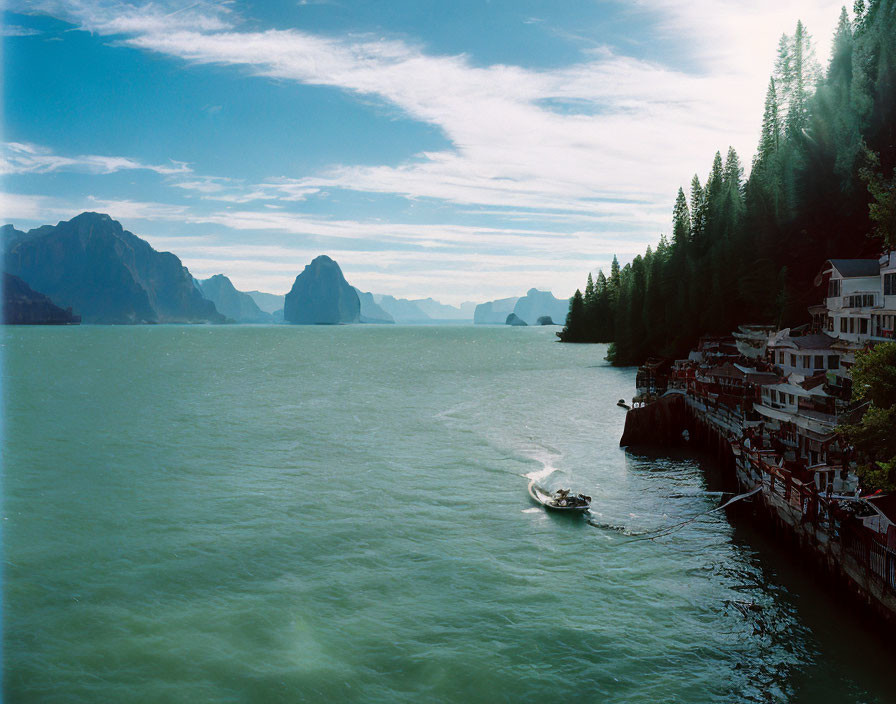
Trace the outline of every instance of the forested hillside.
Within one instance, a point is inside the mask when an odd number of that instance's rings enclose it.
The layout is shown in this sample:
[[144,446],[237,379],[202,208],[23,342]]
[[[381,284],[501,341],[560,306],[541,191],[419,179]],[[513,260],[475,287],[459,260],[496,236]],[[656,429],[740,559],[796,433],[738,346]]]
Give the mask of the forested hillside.
[[886,246],[896,244],[896,0],[856,0],[852,16],[843,8],[827,67],[818,65],[807,29],[799,22],[793,34],[781,37],[773,75],[769,81],[758,148],[746,181],[740,157],[730,148],[724,158],[717,152],[704,183],[696,174],[686,190],[680,188],[674,205],[671,237],[662,236],[657,246],[621,269],[615,259],[608,277],[601,271],[593,281],[590,273],[584,293],[576,291],[561,339],[568,342],[611,342],[610,359],[618,364],[638,363],[650,355],[679,356],[703,333],[728,333],[741,323],[797,324],[807,319],[806,307],[821,296],[811,283],[826,258],[875,256]]

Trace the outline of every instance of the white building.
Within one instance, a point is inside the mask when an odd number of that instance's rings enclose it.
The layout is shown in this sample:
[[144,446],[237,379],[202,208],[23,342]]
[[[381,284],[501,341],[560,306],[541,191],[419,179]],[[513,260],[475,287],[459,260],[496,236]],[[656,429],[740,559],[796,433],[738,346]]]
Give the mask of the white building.
[[[833,259],[826,262],[816,280],[816,285],[822,285],[827,278],[827,294],[825,300],[825,314],[824,327],[829,334],[840,339],[852,342],[867,340],[871,333],[871,314],[873,309],[882,307],[883,302],[879,259]],[[810,311],[818,321],[819,307],[813,307]]]
[[879,261],[880,271],[880,281],[881,307],[872,311],[871,326],[871,336],[876,340],[889,340],[894,339],[894,327],[896,327],[896,250],[882,256]]
[[816,374],[832,372],[838,373],[840,369],[840,353],[831,347],[836,340],[828,334],[821,333],[798,336],[791,336],[789,328],[785,328],[774,335],[768,342],[772,362],[781,370],[784,376],[796,374],[806,378]]

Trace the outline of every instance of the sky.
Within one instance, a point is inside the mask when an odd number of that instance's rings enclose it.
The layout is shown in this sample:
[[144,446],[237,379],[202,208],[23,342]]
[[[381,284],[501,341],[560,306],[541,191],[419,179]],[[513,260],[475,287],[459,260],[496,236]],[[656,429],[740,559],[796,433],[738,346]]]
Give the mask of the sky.
[[22,229],[64,221],[86,210],[107,213],[158,249],[175,252],[198,279],[224,272],[239,289],[285,293],[310,259],[325,252],[338,261],[349,281],[364,291],[456,303],[523,295],[532,286],[569,297],[591,271],[607,270],[615,253],[623,265],[669,232],[674,195],[697,173],[703,182],[715,152],[734,146],[748,170],[759,136],[763,100],[781,33],[792,33],[798,18],[807,26],[824,66],[841,4],[824,0],[626,0],[313,0],[229,1],[8,0],[3,13],[2,145],[0,149],[0,217]]

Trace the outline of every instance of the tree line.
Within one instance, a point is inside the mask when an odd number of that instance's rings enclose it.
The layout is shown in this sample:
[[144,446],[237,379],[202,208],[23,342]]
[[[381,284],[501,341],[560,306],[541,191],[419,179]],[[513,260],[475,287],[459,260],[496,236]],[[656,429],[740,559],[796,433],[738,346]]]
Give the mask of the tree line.
[[883,247],[896,248],[896,0],[856,0],[851,17],[844,7],[834,36],[830,60],[824,69],[818,64],[807,28],[799,21],[793,34],[781,36],[773,74],[768,83],[758,148],[746,180],[742,162],[733,148],[716,153],[704,182],[695,174],[687,190],[679,188],[672,212],[672,234],[622,268],[615,256],[608,274],[588,275],[584,293],[576,290],[560,339],[565,342],[610,342],[609,359],[617,364],[638,364],[650,355],[681,357],[703,333],[728,333],[742,323],[793,325],[805,322],[807,306],[818,301],[821,294],[811,284],[826,258],[876,257]]

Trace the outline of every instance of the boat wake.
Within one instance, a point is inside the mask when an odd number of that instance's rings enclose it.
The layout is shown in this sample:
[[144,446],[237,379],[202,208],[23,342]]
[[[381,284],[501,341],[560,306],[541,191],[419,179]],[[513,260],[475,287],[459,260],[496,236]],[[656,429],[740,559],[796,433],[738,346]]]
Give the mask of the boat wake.
[[543,481],[556,472],[562,471],[556,467],[555,463],[563,457],[562,453],[555,451],[543,446],[538,445],[522,451],[531,460],[541,465],[541,468],[528,473],[522,476],[530,480],[534,480],[536,484],[543,486]]

